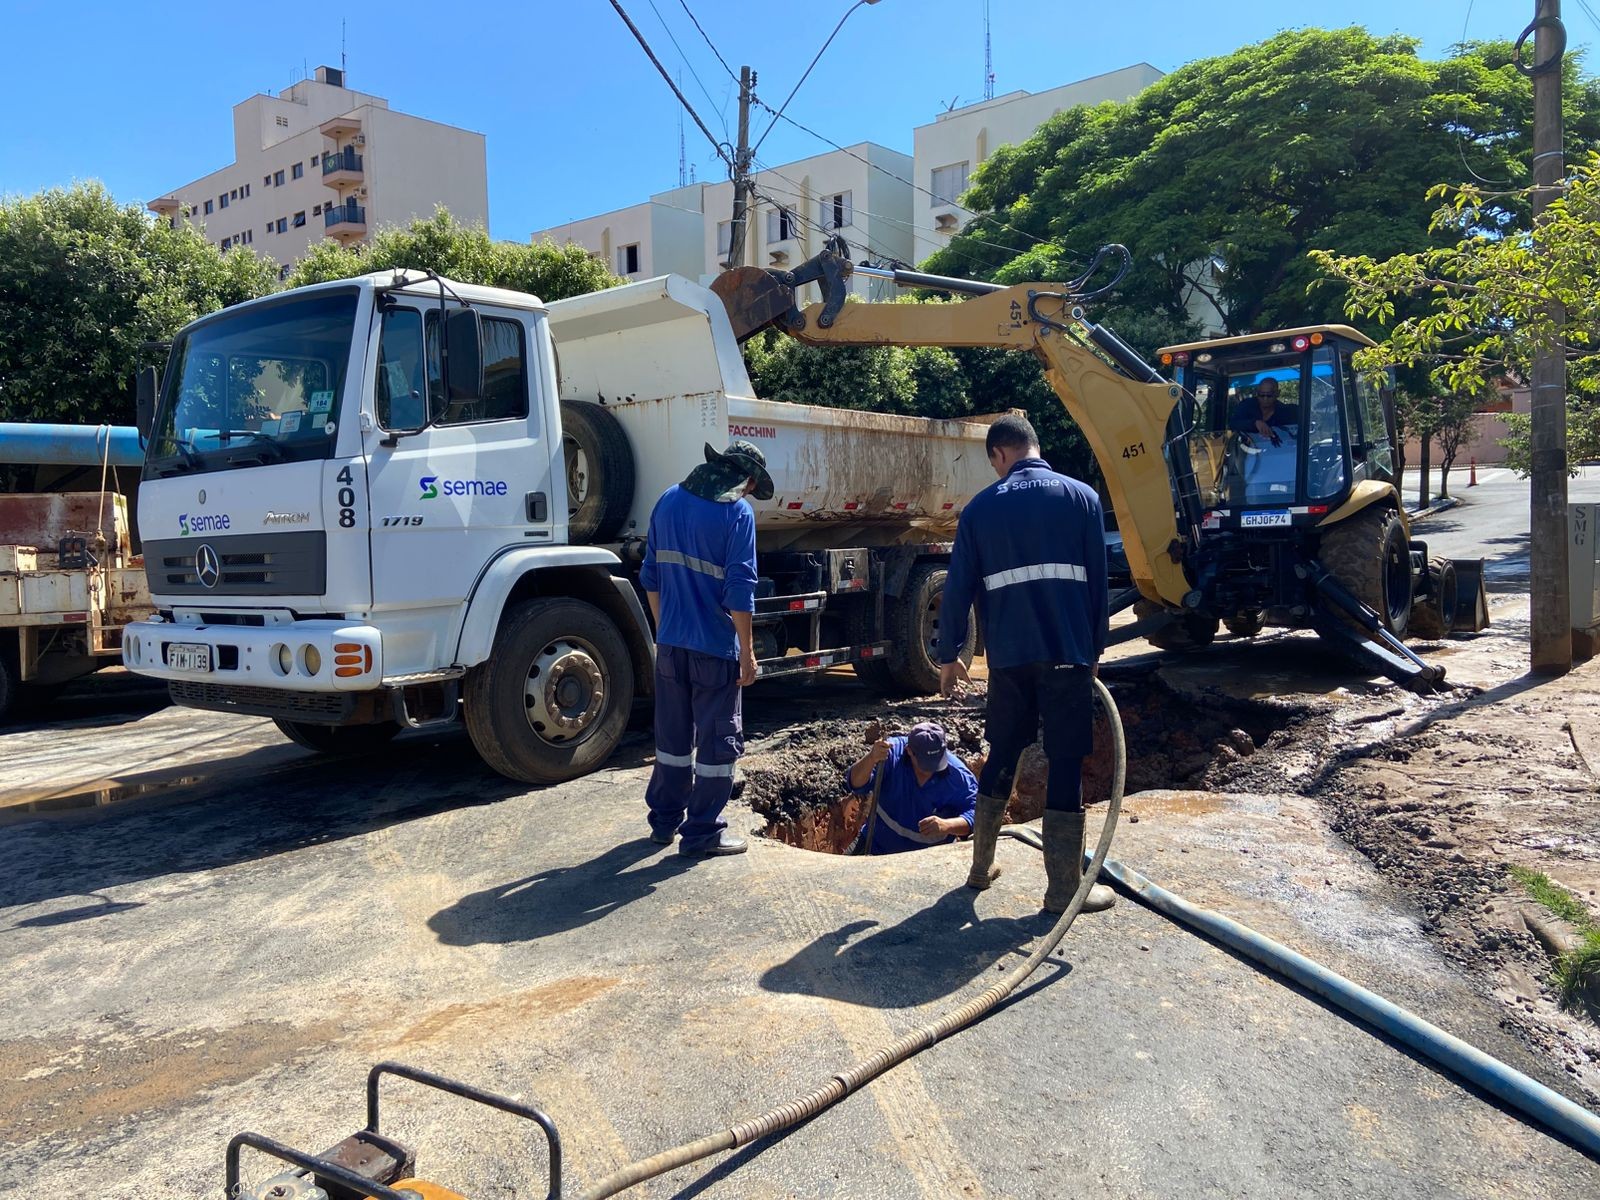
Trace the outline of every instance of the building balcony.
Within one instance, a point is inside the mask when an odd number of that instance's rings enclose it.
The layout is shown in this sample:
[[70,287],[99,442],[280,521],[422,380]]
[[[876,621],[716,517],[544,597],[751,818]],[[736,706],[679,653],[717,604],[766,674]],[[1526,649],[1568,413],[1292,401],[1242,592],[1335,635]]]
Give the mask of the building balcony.
[[324,184],[331,187],[361,182],[364,176],[363,163],[363,156],[355,152],[353,148],[347,147],[341,151],[325,154],[322,161],[322,174]]
[[324,210],[325,233],[329,236],[342,241],[357,239],[364,236],[367,231],[365,207],[351,204],[330,206]]
[[347,141],[363,131],[360,118],[353,115],[346,115],[323,122],[319,127],[320,133],[338,143]]
[[149,201],[147,205],[148,210],[159,215],[169,217],[180,214],[181,209],[181,203],[177,197],[168,195]]

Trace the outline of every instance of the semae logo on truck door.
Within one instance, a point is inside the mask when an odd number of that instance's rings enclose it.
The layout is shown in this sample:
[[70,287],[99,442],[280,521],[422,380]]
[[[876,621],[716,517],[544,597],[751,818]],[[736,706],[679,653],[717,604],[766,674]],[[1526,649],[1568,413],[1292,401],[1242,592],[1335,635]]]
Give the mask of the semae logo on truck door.
[[447,497],[474,496],[504,496],[508,494],[508,484],[502,480],[452,479],[435,476],[424,476],[419,479],[420,500],[432,500],[442,495]]

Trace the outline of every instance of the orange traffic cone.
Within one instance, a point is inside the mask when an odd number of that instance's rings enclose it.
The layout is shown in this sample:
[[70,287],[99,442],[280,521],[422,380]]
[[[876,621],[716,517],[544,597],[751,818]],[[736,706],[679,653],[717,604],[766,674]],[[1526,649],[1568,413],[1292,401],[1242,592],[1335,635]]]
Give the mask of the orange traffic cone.
[[1469,478],[1467,487],[1477,486],[1475,456],[1469,459]]

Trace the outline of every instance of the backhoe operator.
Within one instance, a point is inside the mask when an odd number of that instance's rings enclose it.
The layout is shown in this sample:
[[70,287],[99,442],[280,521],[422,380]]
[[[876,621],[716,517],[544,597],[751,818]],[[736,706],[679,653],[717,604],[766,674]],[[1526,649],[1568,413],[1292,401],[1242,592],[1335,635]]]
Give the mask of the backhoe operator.
[[[967,674],[958,654],[966,639],[969,610],[976,599],[983,626],[989,675],[985,734],[991,749],[979,779],[969,888],[987,889],[1000,872],[993,865],[996,841],[1021,754],[1036,738],[1041,722],[1049,772],[1043,826],[1047,888],[1043,908],[1062,913],[1081,884],[1085,829],[1080,766],[1092,747],[1093,713],[1092,677],[1107,641],[1109,609],[1103,509],[1093,489],[1055,471],[1040,457],[1037,434],[1026,418],[1008,414],[989,426],[986,451],[1000,481],[979,493],[962,513],[941,605],[940,632],[941,691],[949,697]],[[1110,888],[1096,884],[1084,909],[1097,912],[1115,903]]]

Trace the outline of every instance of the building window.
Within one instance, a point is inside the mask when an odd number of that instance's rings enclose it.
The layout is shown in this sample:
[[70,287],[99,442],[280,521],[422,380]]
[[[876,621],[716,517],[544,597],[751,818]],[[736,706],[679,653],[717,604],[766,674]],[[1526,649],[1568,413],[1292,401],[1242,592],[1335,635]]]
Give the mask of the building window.
[[284,171],[279,170],[274,173],[273,181],[275,186],[282,186],[285,181]]
[[251,185],[244,184],[241,191],[242,198],[249,198]]
[[323,206],[319,203],[314,206],[312,213],[313,216],[321,215]]
[[953,206],[957,204],[959,196],[967,190],[969,174],[969,162],[962,162],[933,169],[931,177],[931,206]]
[[304,165],[297,160],[292,166],[291,171],[291,177],[294,179],[299,179],[303,177],[304,171]]
[[271,186],[271,178],[270,174],[264,174],[263,181],[263,186],[266,187]]
[[287,279],[292,267],[288,264],[280,265],[278,276],[279,280],[282,281]]
[[232,199],[239,199],[239,192],[237,188],[231,190],[230,197]]
[[218,202],[218,206],[225,209],[229,206],[230,200],[229,195],[225,193],[219,195]]
[[210,215],[213,211],[213,201],[209,199],[204,201],[204,215]]
[[717,226],[717,240],[716,247],[718,255],[725,256],[731,251],[732,233],[732,221],[720,221]]
[[317,154],[313,154],[309,160],[309,165],[314,168],[319,165],[321,155]]
[[297,228],[306,225],[306,214],[304,210],[295,213],[292,222],[293,226]]
[[836,194],[822,196],[820,203],[820,222],[824,229],[835,230],[846,228],[852,224],[852,192],[846,191]]
[[253,244],[253,228],[244,232],[244,240],[246,244]]
[[274,118],[278,127],[286,128],[290,125],[287,117],[279,115]]
[[778,208],[767,213],[767,242],[771,244],[793,239],[797,236],[798,220],[795,215],[786,209]]
[[618,273],[624,275],[630,275],[640,272],[640,248],[638,242],[618,248]]
[[276,224],[276,232],[283,235],[287,230],[287,218],[279,218]]

